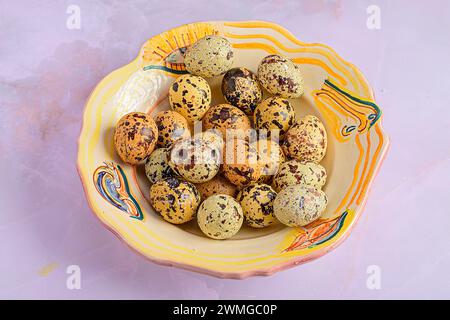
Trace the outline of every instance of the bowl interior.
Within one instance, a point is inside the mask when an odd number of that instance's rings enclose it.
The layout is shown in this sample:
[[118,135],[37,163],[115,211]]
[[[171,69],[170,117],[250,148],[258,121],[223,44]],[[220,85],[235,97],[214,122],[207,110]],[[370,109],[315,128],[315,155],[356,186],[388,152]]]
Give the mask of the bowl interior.
[[[305,95],[299,99],[290,99],[291,104],[295,107],[296,118],[309,114],[315,115],[320,118],[324,123],[325,128],[327,129],[327,124],[315,106],[313,99],[310,93],[315,90],[321,87],[326,75],[320,68],[316,66],[305,65],[301,67],[305,77]],[[251,70],[256,73],[259,62],[267,55],[264,51],[258,50],[245,50],[235,49],[235,61],[233,67],[244,67]],[[279,223],[277,223],[267,228],[257,229],[249,227],[244,224],[242,228],[233,238],[228,240],[252,239],[266,236],[279,231],[287,227]],[[326,168],[328,177],[327,182],[323,190],[327,193],[328,186],[333,184],[333,169],[332,165],[334,157],[334,147],[333,136],[329,137],[329,142],[326,155],[321,164]],[[221,91],[221,84],[223,76],[206,79],[211,86],[212,96],[212,105],[223,103],[227,103],[224,98]],[[137,182],[142,194],[149,200],[149,189],[151,185],[145,175],[145,169],[140,165],[136,170]],[[153,115],[162,110],[170,110],[167,94],[167,88],[160,93],[157,99],[159,102],[156,107],[149,113]],[[191,234],[202,237],[206,237],[198,227],[195,218],[192,222],[175,226]],[[157,218],[161,218],[158,214],[152,210],[146,214],[154,214]],[[264,91],[264,98],[272,96],[265,89]],[[334,197],[339,197],[339,194],[334,194]],[[329,202],[333,202],[332,198]]]

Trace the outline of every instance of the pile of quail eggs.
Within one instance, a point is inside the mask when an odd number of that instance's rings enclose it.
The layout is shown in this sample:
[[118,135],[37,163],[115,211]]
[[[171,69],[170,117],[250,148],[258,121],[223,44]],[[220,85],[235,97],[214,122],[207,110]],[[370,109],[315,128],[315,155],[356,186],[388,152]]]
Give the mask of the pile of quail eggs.
[[[210,35],[199,40],[187,49],[184,55],[184,63],[189,73],[178,77],[169,87],[169,102],[172,110],[161,111],[153,117],[148,114],[137,112],[129,113],[122,117],[115,128],[114,141],[117,152],[123,161],[132,165],[144,164],[146,175],[151,184],[149,195],[150,203],[163,219],[174,224],[182,224],[196,219],[199,227],[206,236],[215,239],[227,239],[233,237],[245,223],[252,228],[265,228],[277,223],[289,226],[304,226],[319,218],[326,208],[327,196],[322,190],[327,178],[326,169],[318,163],[324,158],[327,147],[327,136],[324,126],[317,117],[310,115],[297,119],[290,99],[300,98],[304,92],[304,80],[300,67],[287,58],[277,55],[266,56],[260,63],[256,74],[243,67],[232,68],[234,57],[232,46],[228,40],[220,36]],[[211,88],[206,78],[222,76],[222,93],[226,103],[211,106]],[[202,122],[202,132],[192,135],[191,130],[196,121]],[[253,129],[266,134],[254,136],[246,134]],[[264,100],[263,88],[271,95]]]

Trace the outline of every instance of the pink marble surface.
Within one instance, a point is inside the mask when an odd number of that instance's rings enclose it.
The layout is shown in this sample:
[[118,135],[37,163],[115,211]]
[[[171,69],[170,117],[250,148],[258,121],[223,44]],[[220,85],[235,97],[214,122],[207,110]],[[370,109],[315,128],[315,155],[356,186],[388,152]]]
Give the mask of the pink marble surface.
[[[0,186],[0,298],[139,298],[200,298],[223,299],[284,298],[288,299],[349,298],[450,298],[450,210],[447,202],[450,197],[450,109],[448,105],[450,38],[450,1],[343,1],[335,0],[281,1],[179,1],[0,1],[0,163],[2,182]],[[333,47],[345,58],[359,66],[371,83],[384,114],[383,125],[391,140],[391,148],[375,182],[364,214],[351,236],[335,251],[318,260],[267,278],[253,278],[243,281],[223,280],[153,264],[132,252],[98,222],[87,205],[75,167],[77,138],[79,133],[84,101],[97,82],[111,71],[134,58],[140,46],[147,38],[183,23],[213,20],[246,20],[250,19],[270,20],[283,25],[304,41],[325,43]],[[66,267],[74,264],[81,267],[81,290],[69,290],[66,286]],[[81,8],[81,30],[66,29],[66,9],[71,3]],[[381,8],[381,30],[368,30],[366,8],[375,4]],[[381,288],[373,291],[367,287],[367,267],[377,265],[381,273]]]

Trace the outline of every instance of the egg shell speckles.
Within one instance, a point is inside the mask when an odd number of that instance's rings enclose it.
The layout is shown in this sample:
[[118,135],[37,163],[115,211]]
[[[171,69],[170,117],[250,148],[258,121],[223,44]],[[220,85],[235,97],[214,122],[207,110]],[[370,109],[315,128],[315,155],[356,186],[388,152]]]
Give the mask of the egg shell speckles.
[[256,107],[262,100],[263,93],[256,74],[245,68],[234,68],[227,71],[223,78],[221,87],[222,93],[227,102],[243,111],[248,115],[252,115]]
[[173,170],[169,167],[169,158],[170,150],[167,148],[159,148],[155,149],[147,159],[145,165],[145,172],[148,179],[153,184],[160,180],[173,176],[174,174]]
[[290,158],[299,160],[305,162],[313,162],[318,163],[324,158],[327,148],[327,136],[326,131],[321,121],[316,116],[308,115],[299,120],[298,122],[291,127],[285,135],[284,140],[281,146],[286,156]]
[[188,182],[180,180],[174,177],[171,177],[157,182],[150,187],[150,202],[155,211],[159,213],[167,221],[174,224],[181,224],[189,221],[193,219],[200,203],[200,195],[194,185]]
[[213,195],[218,194],[225,194],[234,197],[236,193],[236,186],[230,183],[227,179],[221,176],[217,175],[212,179],[204,183],[196,184],[197,189],[201,195],[201,197],[203,200]]
[[200,39],[187,49],[184,55],[184,63],[187,70],[192,74],[208,78],[220,75],[224,73],[231,68],[234,60],[233,57],[234,56],[231,44],[228,40],[220,36],[210,35]]
[[258,77],[260,82],[265,89],[272,94],[279,95],[284,98],[299,98],[304,92],[304,81],[303,76],[298,65],[294,64],[291,60],[285,58],[278,55],[269,55],[262,60],[258,68]]
[[192,138],[181,140],[176,142],[172,148],[170,153],[169,162],[170,167],[179,175],[190,182],[197,183],[205,182],[210,180],[219,172],[221,160],[221,154],[220,150],[202,139],[197,138],[193,139]]
[[232,140],[228,140],[225,146],[225,150],[223,158],[223,173],[228,180],[233,184],[239,187],[242,187],[258,181],[261,175],[259,160],[256,148],[248,143],[250,142],[240,139],[234,139]]
[[220,104],[210,108],[203,118],[202,123],[204,130],[213,129],[217,129],[221,134],[224,140],[228,140],[227,139],[229,135],[234,135],[242,138],[248,135],[248,130],[252,129],[251,124],[249,119],[245,113],[239,109],[231,105],[227,104]]
[[158,132],[157,126],[152,117],[144,113],[138,112],[133,112],[123,116],[116,125],[114,133],[114,142],[116,150],[121,159],[125,162],[132,165],[140,164],[151,154],[155,147],[157,142]]
[[261,173],[261,177],[259,178],[258,182],[269,182],[277,173],[282,163],[284,163],[286,159],[284,154],[281,148],[278,143],[272,140],[266,139],[260,139],[252,143],[252,144],[256,149],[258,153]]
[[188,123],[186,119],[180,114],[174,111],[169,110],[161,111],[154,118],[156,124],[158,128],[158,138],[157,147],[170,147],[175,141],[190,137],[190,132]]
[[311,162],[303,163],[300,161],[294,159],[286,162],[281,165],[279,171],[275,177],[273,181],[274,189],[278,192],[286,187],[291,185],[302,184],[310,186],[319,189],[321,189],[326,182],[327,176],[325,168],[319,164]]
[[277,194],[269,185],[263,184],[255,184],[243,188],[239,193],[236,200],[239,201],[242,207],[246,224],[254,228],[263,228],[272,225],[276,220],[276,219],[273,213],[273,203],[277,195]]
[[209,130],[202,132],[196,133],[194,136],[195,139],[200,138],[207,142],[208,143],[212,144],[214,147],[218,148],[221,152],[222,154],[224,146],[224,141],[221,134],[219,130],[213,129],[209,129]]
[[221,194],[211,196],[202,202],[198,210],[197,217],[198,224],[203,233],[209,237],[215,239],[228,239],[235,235],[241,228],[243,221],[243,211],[241,206],[232,196]]
[[293,185],[287,187],[280,191],[275,199],[273,206],[274,210],[274,214],[279,221],[285,225],[294,227],[297,226],[304,226],[318,219],[325,209],[328,201],[326,194],[321,190],[304,185]]
[[285,134],[294,123],[295,121],[295,112],[289,101],[285,99],[277,97],[271,97],[262,101],[256,108],[254,114],[254,118],[255,128],[259,129],[263,129],[268,131],[268,137],[273,136],[273,132],[276,130],[278,131],[279,137],[283,137]]
[[176,79],[169,89],[169,102],[172,109],[182,115],[190,123],[201,120],[204,115],[209,109],[211,101],[211,90],[209,85],[206,80],[200,77],[187,74],[181,76]]

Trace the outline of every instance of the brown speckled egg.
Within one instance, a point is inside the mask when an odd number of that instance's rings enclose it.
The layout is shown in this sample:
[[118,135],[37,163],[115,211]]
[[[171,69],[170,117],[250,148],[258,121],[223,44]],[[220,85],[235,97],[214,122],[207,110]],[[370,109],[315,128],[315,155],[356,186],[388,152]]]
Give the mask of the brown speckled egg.
[[285,99],[277,97],[271,97],[262,101],[256,108],[254,112],[254,120],[255,128],[268,131],[267,136],[273,136],[276,130],[280,138],[282,138],[295,121],[295,112],[289,101]]
[[211,90],[209,85],[206,80],[200,77],[187,74],[181,76],[176,79],[169,89],[169,102],[172,109],[182,115],[190,123],[201,120],[204,115],[209,108],[211,101]]
[[276,219],[273,213],[273,203],[277,195],[277,193],[269,186],[265,184],[255,184],[243,188],[239,193],[236,200],[239,201],[242,207],[246,224],[254,228],[263,228],[272,225],[276,220]]
[[243,213],[241,205],[231,196],[222,194],[219,194],[211,196],[202,202],[198,210],[197,219],[198,224],[203,233],[209,237],[215,239],[228,239],[235,235],[241,228],[243,221]]
[[219,130],[213,129],[209,129],[209,130],[197,133],[194,136],[194,138],[200,138],[207,142],[208,143],[210,143],[216,147],[221,151],[222,154],[224,146],[224,141],[221,134]]
[[[251,123],[249,119],[245,113],[239,109],[235,107],[228,104],[220,104],[210,108],[203,118],[202,123],[204,130],[213,129],[217,129],[221,133],[224,140],[231,137],[236,136],[242,138],[246,137],[248,132],[251,128]],[[227,130],[228,132],[228,138],[227,135]]]
[[227,71],[223,78],[221,87],[223,96],[227,102],[243,111],[248,115],[252,115],[257,105],[261,102],[263,93],[256,74],[249,70],[241,67],[242,68],[234,68]]
[[286,156],[290,158],[299,160],[305,162],[313,162],[318,163],[323,159],[326,153],[327,145],[327,135],[324,127],[321,121],[316,116],[308,115],[299,120],[298,122],[291,127],[285,135],[284,140],[281,146]]
[[116,150],[122,160],[127,163],[134,165],[142,163],[152,152],[156,146],[158,134],[157,126],[151,116],[141,112],[133,112],[125,115],[120,119],[115,128],[114,135],[114,141]]
[[304,92],[304,81],[303,76],[298,65],[294,64],[291,60],[278,55],[269,55],[262,60],[258,68],[258,77],[260,82],[265,89],[272,94],[287,98],[299,98]]
[[261,175],[261,173],[257,151],[254,146],[250,145],[248,141],[241,139],[231,139],[226,142],[223,163],[223,172],[226,178],[233,184],[239,187],[245,186],[258,181]]
[[213,145],[200,138],[190,139],[179,140],[173,146],[170,153],[169,162],[170,167],[179,175],[190,182],[197,183],[205,182],[210,180],[219,172],[221,160],[221,154],[219,149]]
[[153,151],[147,158],[145,165],[145,172],[147,177],[152,184],[156,183],[158,181],[175,175],[169,164],[169,156],[170,152],[169,148],[158,148]]
[[234,197],[236,193],[236,187],[232,184],[225,178],[221,176],[217,175],[211,180],[200,184],[196,184],[197,189],[201,195],[201,197],[203,200],[215,194],[225,194]]
[[188,182],[180,180],[174,177],[170,177],[163,180],[160,180],[151,186],[150,191],[150,203],[155,210],[167,221],[174,224],[181,224],[189,221],[193,219],[200,203],[200,195],[194,185]]
[[170,147],[175,141],[186,138],[190,137],[190,132],[188,123],[186,119],[180,114],[174,111],[170,110],[161,111],[155,116],[154,120],[157,125],[158,129],[158,138],[157,147]]
[[277,174],[273,180],[273,185],[276,191],[278,192],[288,186],[298,184],[302,184],[314,187],[314,188],[321,189],[326,182],[327,176],[325,168],[319,164],[311,162],[303,163],[297,160],[293,159],[282,164]]
[[230,69],[233,63],[233,51],[230,42],[226,39],[220,36],[213,35],[209,35],[200,39],[187,49],[184,55],[184,63],[188,71],[192,74],[208,78],[220,75]]
[[324,211],[328,203],[328,199],[325,193],[321,190],[308,186],[299,184],[297,185],[288,186],[279,192],[273,204],[274,214],[279,221],[287,226],[298,227],[304,226],[318,219]]
[[257,150],[259,157],[260,168],[261,172],[261,176],[257,182],[269,182],[277,173],[281,165],[285,160],[284,154],[281,148],[278,143],[272,140],[266,139],[260,139],[252,143],[252,144]]

